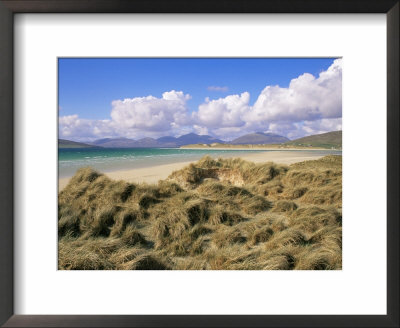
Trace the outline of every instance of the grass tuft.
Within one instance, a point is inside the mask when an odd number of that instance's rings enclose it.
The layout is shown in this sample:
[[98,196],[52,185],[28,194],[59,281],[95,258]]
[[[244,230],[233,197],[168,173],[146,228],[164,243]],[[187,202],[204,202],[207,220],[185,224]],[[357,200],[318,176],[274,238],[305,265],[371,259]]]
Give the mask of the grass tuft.
[[341,156],[328,156],[315,161],[307,161],[286,166],[269,163],[256,164],[238,159],[214,159],[206,156],[199,161],[171,174],[169,178],[154,185],[129,183],[122,181],[114,181],[90,168],[81,168],[60,193],[58,207],[59,268],[69,270],[246,270],[337,270],[342,268],[342,181]]

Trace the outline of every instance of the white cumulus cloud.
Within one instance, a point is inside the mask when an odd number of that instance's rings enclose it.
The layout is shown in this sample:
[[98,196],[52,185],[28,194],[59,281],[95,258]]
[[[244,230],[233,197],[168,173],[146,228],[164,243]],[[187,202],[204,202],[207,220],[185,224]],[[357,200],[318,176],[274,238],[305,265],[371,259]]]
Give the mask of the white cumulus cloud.
[[325,71],[320,73],[319,77],[315,77],[309,73],[305,73],[297,78],[293,79],[287,88],[283,88],[278,86],[267,86],[258,97],[251,111],[250,110],[245,119],[249,122],[296,122],[304,120],[309,120],[311,121],[326,118],[337,118],[342,116],[342,76],[341,59],[336,59],[332,65]]
[[[328,69],[315,76],[305,73],[291,80],[288,87],[272,86],[266,86],[257,97],[254,105],[250,104],[250,92],[230,95],[219,99],[211,100],[207,97],[203,103],[198,106],[197,110],[190,112],[186,102],[192,97],[182,91],[171,90],[163,93],[160,98],[149,95],[145,97],[136,97],[113,101],[109,120],[91,120],[79,118],[78,115],[63,116],[59,118],[59,132],[60,138],[70,138],[76,140],[91,140],[99,138],[119,136],[131,138],[158,137],[165,135],[171,135],[178,136],[186,133],[193,132],[200,134],[210,134],[225,140],[229,140],[246,133],[257,132],[271,132],[286,136],[292,139],[308,135],[342,129],[342,59],[336,59]],[[212,86],[207,89],[213,91],[228,91],[227,87]]]
[[72,137],[76,140],[91,140],[99,138],[121,136],[131,138],[158,137],[167,134],[178,134],[182,127],[189,122],[190,119],[186,105],[191,96],[180,91],[173,90],[168,92],[163,92],[161,99],[153,96],[129,98],[122,100],[116,100],[112,102],[111,119],[107,120],[91,120],[78,118],[78,115],[62,116],[59,119],[59,132],[60,138],[64,138]]
[[112,102],[111,118],[115,124],[122,128],[129,129],[133,129],[153,131],[169,131],[173,126],[185,124],[188,118],[187,113],[186,102],[191,96],[180,91],[171,90],[173,91],[163,93],[161,98],[157,98],[152,96],[143,97],[129,98],[122,100],[116,100]]
[[239,95],[232,95],[215,100],[210,100],[206,97],[206,102],[200,105],[197,112],[194,112],[192,116],[198,125],[206,126],[208,128],[237,127],[243,126],[245,123],[242,118],[244,113],[249,110],[249,105],[250,95],[247,91]]
[[318,77],[305,73],[291,81],[287,88],[278,86],[266,86],[258,96],[253,106],[249,104],[250,95],[247,91],[239,95],[232,95],[212,101],[206,100],[193,115],[198,125],[203,125],[210,129],[211,133],[221,137],[232,138],[245,133],[258,131],[278,133],[293,138],[310,134],[326,132],[341,128],[342,106],[342,59],[336,59],[328,69],[320,73]]
[[59,138],[68,138],[72,137],[72,139],[77,140],[92,140],[104,137],[105,136],[110,137],[114,137],[118,135],[115,130],[114,126],[110,120],[94,120],[82,119],[77,115],[71,115],[67,116],[63,116],[59,117]]

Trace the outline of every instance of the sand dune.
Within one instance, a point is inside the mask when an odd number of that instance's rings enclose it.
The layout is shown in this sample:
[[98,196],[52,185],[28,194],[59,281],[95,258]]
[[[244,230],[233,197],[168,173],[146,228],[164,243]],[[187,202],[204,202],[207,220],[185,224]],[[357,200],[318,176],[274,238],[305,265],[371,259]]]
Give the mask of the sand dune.
[[[131,184],[124,181],[115,181],[90,168],[79,169],[67,186],[58,195],[58,269],[63,270],[342,270],[342,156],[330,155],[317,160],[303,161],[289,166],[268,162],[255,164],[238,158],[215,160],[208,156],[171,174],[170,179],[161,181],[157,184]],[[281,159],[286,162],[294,160],[291,155]]]
[[[123,180],[128,182],[143,183],[141,182],[152,183],[156,183],[161,179],[165,179],[174,171],[179,170],[192,162],[180,162],[171,164],[157,165],[149,167],[127,170],[122,170],[104,173],[109,177],[116,180]],[[307,152],[301,151],[302,152],[290,151],[272,151],[270,152],[266,152],[250,153],[241,157],[242,159],[258,163],[272,161],[279,164],[290,164],[303,161],[317,159],[324,157],[311,151]],[[69,183],[70,178],[59,178],[59,192]],[[228,157],[238,157],[233,155]]]

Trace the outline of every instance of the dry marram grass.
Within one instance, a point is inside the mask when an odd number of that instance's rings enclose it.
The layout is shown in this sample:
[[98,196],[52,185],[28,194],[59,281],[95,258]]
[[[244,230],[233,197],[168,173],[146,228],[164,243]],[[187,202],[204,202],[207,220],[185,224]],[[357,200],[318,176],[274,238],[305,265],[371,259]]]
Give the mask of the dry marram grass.
[[327,156],[319,160],[307,161],[287,166],[270,163],[256,164],[238,159],[214,159],[205,157],[199,161],[171,174],[167,180],[161,181],[156,185],[136,184],[112,180],[89,168],[80,169],[58,197],[59,268],[75,270],[119,269],[128,270],[161,270],[165,269],[194,270],[302,270],[341,269],[342,259],[342,221],[341,210],[342,188],[342,167],[341,156]]

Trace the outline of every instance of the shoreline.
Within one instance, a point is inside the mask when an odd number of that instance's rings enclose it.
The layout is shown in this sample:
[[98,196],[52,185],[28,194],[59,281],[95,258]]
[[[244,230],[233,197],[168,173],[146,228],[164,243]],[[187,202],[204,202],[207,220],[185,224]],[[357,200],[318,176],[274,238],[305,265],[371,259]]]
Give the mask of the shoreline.
[[246,151],[252,150],[269,151],[342,151],[342,149],[338,149],[316,148],[274,148],[256,147],[258,146],[252,147],[208,147],[201,146],[197,147],[183,147],[177,148],[175,149],[197,150],[229,150],[233,151],[237,150]]
[[[119,170],[107,172],[101,172],[113,180],[123,180],[132,183],[145,183],[154,184],[161,180],[165,179],[174,171],[179,170],[191,163],[197,162],[197,160],[192,161],[180,162],[168,164],[156,165],[148,167],[125,170]],[[283,164],[287,165],[308,160],[315,160],[325,156],[325,155],[316,154],[292,153],[287,152],[287,149],[281,150],[274,149],[274,152],[261,152],[248,154],[240,156],[241,159],[255,163],[268,162],[274,162],[278,164]],[[65,188],[72,176],[58,179],[59,192]],[[232,153],[232,156],[227,156],[223,158],[233,158],[240,157]]]

